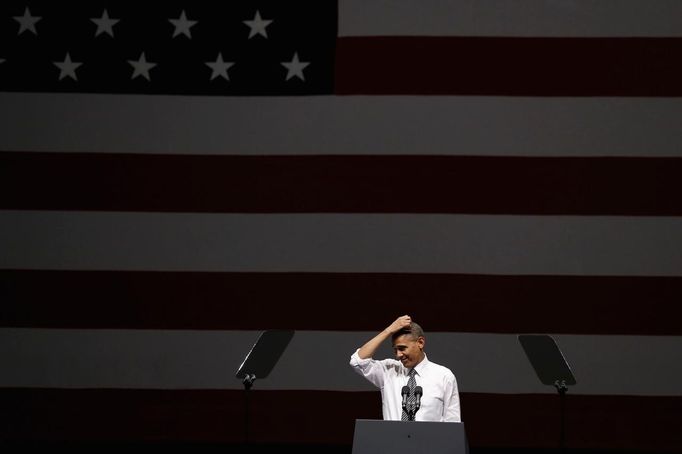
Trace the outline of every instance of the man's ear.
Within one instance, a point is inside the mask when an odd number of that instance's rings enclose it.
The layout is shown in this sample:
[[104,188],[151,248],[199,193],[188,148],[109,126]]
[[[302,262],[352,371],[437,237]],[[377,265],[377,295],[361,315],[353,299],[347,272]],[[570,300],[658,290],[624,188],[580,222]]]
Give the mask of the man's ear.
[[417,340],[418,348],[419,346],[420,350],[423,350],[425,345],[425,339],[423,336],[419,336]]

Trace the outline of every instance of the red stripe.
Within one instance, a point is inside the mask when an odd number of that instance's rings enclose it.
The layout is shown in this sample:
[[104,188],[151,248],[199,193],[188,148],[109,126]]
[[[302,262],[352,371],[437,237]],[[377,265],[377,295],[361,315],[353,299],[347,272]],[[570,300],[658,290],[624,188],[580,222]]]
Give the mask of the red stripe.
[[682,38],[546,38],[484,37],[345,37],[337,40],[336,94],[479,95],[562,96],[682,96],[682,59]]
[[443,213],[499,214],[633,215],[682,216],[682,158],[569,158],[414,156],[203,156],[0,152],[0,209],[17,209],[185,212],[236,212],[255,213],[280,212]]
[[[682,335],[682,277],[503,276],[436,274],[221,273],[167,272],[54,271],[4,270],[0,272],[1,300],[0,327],[184,329],[254,330],[280,328],[307,330],[373,331],[384,324],[387,313],[411,312],[431,331],[512,333],[533,332],[582,334]],[[331,313],[318,311],[320,300],[327,307],[343,307],[347,313],[362,313],[364,317],[356,317],[351,326]]]
[[[12,441],[154,441],[239,443],[245,440],[245,391],[202,390],[139,390],[97,389],[89,390],[0,388],[0,398],[4,407],[13,410],[0,412],[0,438]],[[682,412],[682,397],[589,396],[568,394],[566,405],[566,439],[568,448],[682,450],[682,435],[679,430],[679,416]],[[261,443],[304,443],[351,444],[355,418],[380,419],[380,398],[378,392],[264,391],[255,389],[250,396],[250,440]],[[461,400],[465,426],[471,447],[555,447],[559,444],[560,408],[557,395],[511,395],[462,393]]]

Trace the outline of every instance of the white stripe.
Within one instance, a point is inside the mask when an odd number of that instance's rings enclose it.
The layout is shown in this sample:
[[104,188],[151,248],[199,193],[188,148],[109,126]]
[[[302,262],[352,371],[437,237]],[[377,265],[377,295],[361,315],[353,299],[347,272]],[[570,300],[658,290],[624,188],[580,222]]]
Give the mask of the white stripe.
[[682,3],[678,0],[339,0],[339,36],[369,36],[384,35],[407,36],[518,36],[579,37],[682,36]]
[[[79,330],[23,329],[0,329],[0,362],[3,366],[0,387],[203,389],[241,389],[243,384],[234,375],[259,333],[251,331]],[[569,392],[578,394],[645,395],[682,395],[682,366],[676,361],[682,348],[682,337],[610,336],[590,336],[560,335],[555,337],[579,383]],[[515,335],[455,333],[430,333],[428,337],[427,352],[431,360],[449,367],[455,373],[461,392],[504,393],[556,393],[555,388],[540,384]],[[299,331],[270,376],[256,381],[255,389],[372,390],[371,386],[351,370],[348,364],[351,353],[376,333],[352,332]],[[391,356],[386,343],[376,357]]]
[[555,98],[389,96],[383,97],[352,96],[288,97],[198,97],[119,95],[0,93],[0,151],[61,151],[130,153],[284,155],[289,154],[362,154],[565,156],[682,156],[682,98]]
[[372,272],[597,275],[682,276],[682,217],[624,217],[368,214],[215,214],[21,211],[0,211],[0,268],[21,269],[150,270],[261,272]]

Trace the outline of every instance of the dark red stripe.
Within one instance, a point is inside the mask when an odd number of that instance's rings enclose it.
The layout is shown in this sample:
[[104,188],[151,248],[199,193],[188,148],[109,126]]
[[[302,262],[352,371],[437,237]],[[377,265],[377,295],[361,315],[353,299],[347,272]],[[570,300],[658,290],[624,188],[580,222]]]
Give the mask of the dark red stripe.
[[568,158],[415,156],[206,156],[0,152],[0,209],[91,210],[115,211],[202,212],[236,212],[255,213],[278,212],[442,213],[612,215],[682,215],[682,158]]
[[[682,335],[682,277],[502,276],[439,274],[230,273],[1,270],[0,275],[0,327],[183,329],[255,330],[277,328],[308,330],[374,331],[385,324],[387,314],[410,313],[431,331],[512,333],[535,332],[584,334]],[[351,319],[337,317],[339,308],[348,314],[363,314]]]
[[682,96],[682,38],[549,38],[497,37],[344,37],[337,40],[336,93],[344,95],[360,94],[453,95],[585,96]]
[[[0,398],[6,411],[0,412],[0,438],[11,441],[126,441],[243,442],[245,438],[245,396],[242,390],[141,390],[95,389],[90,390],[0,388]],[[352,444],[355,418],[381,419],[379,392],[281,391],[261,391],[256,389],[250,393],[250,441],[262,443],[307,443]],[[682,412],[682,397],[593,396],[568,394],[566,405],[566,439],[568,448],[630,449],[635,450],[682,450],[682,434],[679,430],[679,416]],[[463,393],[461,397],[464,422],[471,447],[556,447],[559,442],[560,412],[558,395],[512,395]]]

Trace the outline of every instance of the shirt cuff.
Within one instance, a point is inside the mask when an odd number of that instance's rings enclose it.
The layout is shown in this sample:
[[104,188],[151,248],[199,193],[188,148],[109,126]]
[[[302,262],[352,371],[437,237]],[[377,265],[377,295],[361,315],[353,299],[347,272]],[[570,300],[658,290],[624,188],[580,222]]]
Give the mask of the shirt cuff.
[[363,366],[371,362],[373,358],[367,358],[363,359],[359,357],[359,348],[352,354],[350,362],[351,365]]

